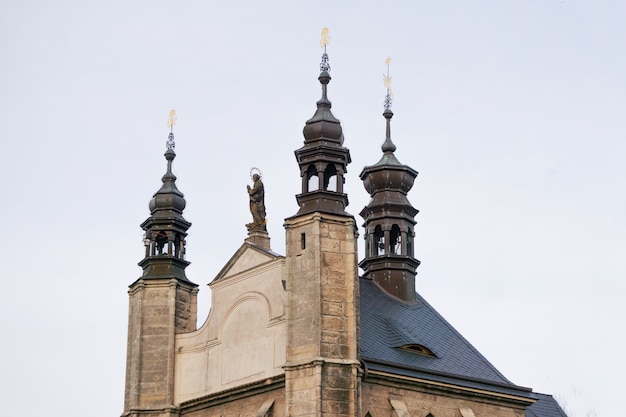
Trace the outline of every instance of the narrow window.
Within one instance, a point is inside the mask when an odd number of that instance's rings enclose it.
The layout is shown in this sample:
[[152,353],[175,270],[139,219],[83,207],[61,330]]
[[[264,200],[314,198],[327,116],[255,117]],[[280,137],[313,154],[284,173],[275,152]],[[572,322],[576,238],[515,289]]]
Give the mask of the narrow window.
[[391,229],[390,244],[390,252],[394,254],[401,254],[401,238],[400,229],[398,225],[394,224]]
[[301,233],[301,248],[302,250],[306,249],[306,237],[305,233]]
[[165,246],[167,242],[167,240],[162,238],[158,238],[156,241],[157,253],[157,255],[167,255],[167,254],[165,250]]
[[385,243],[384,234],[380,225],[377,225],[374,230],[374,243],[375,249],[376,251],[374,256],[378,256],[384,254],[385,252]]
[[176,258],[180,258],[180,239],[178,235],[176,235],[173,246],[174,250],[174,255]]

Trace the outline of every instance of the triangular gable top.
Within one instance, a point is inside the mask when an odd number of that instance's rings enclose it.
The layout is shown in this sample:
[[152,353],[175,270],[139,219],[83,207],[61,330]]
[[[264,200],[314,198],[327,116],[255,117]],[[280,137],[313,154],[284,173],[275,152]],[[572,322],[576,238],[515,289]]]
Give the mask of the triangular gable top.
[[237,250],[209,285],[245,271],[250,270],[278,259],[284,258],[285,257],[272,251],[247,242],[244,242],[241,247]]

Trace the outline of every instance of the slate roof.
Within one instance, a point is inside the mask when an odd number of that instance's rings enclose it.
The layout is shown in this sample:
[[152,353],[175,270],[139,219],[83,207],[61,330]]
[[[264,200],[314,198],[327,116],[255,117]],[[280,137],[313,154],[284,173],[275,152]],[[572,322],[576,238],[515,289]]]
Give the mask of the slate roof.
[[538,401],[533,404],[526,409],[525,416],[528,417],[568,417],[563,410],[556,401],[551,395],[543,394],[536,393],[535,395],[539,398]]
[[[430,305],[417,293],[417,304],[407,305],[384,292],[370,279],[360,278],[361,355],[368,368],[410,376],[423,377],[444,382],[452,382],[465,386],[475,387],[489,385],[491,390],[529,396],[533,395],[530,389],[517,386],[510,382]],[[419,344],[431,350],[436,357],[407,351],[397,348],[408,344]]]

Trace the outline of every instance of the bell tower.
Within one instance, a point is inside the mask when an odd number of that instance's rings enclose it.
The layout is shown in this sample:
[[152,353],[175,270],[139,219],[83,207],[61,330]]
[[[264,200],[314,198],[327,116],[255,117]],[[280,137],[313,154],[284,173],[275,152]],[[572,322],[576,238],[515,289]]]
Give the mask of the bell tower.
[[[129,318],[124,416],[148,415],[152,417],[168,417],[178,415],[177,409],[174,405],[174,354],[176,334],[195,330],[197,314],[196,306],[197,286],[186,278],[185,269],[189,264],[185,257],[187,231],[191,225],[182,215],[186,204],[183,195],[176,186],[176,177],[172,171],[172,163],[175,157],[174,133],[170,130],[165,155],[168,169],[162,179],[163,184],[149,203],[150,215],[141,225],[144,232],[145,257],[139,264],[143,270],[143,275],[129,286]],[[170,113],[170,128],[175,122],[175,112]]]
[[313,117],[307,121],[304,130],[304,146],[295,152],[302,180],[302,193],[296,196],[300,208],[297,214],[285,220],[286,235],[287,343],[285,371],[286,383],[286,416],[360,416],[358,396],[361,372],[358,348],[359,334],[357,244],[357,230],[354,218],[344,211],[349,202],[343,190],[344,177],[350,158],[349,150],[342,145],[344,140],[340,122],[331,114],[331,103],[327,96],[330,79],[326,47],[329,39],[328,32],[325,28],[322,32],[322,44],[324,51],[318,79],[322,88],[322,97],[317,103],[317,109]]
[[332,105],[327,95],[327,90],[330,80],[328,55],[324,51],[320,68],[320,74],[318,78],[322,88],[322,97],[317,103],[317,109],[313,117],[306,122],[303,132],[305,138],[303,147],[295,151],[296,158],[300,168],[300,174],[302,181],[302,192],[296,196],[300,208],[298,215],[312,213],[318,211],[343,215],[347,215],[344,210],[348,203],[347,195],[343,191],[344,177],[347,171],[347,165],[351,162],[349,150],[343,146],[344,139],[340,122],[331,112]]
[[371,197],[369,204],[359,213],[365,219],[365,256],[359,265],[364,271],[364,278],[371,279],[388,293],[407,303],[416,302],[415,285],[416,268],[421,264],[414,256],[414,227],[416,223],[414,217],[418,212],[408,200],[407,196],[419,172],[406,165],[401,164],[394,154],[396,147],[391,138],[391,91],[390,82],[391,78],[387,75],[385,79],[387,90],[383,115],[386,121],[386,137],[382,146],[383,156],[376,164],[364,168],[360,175],[365,188]]

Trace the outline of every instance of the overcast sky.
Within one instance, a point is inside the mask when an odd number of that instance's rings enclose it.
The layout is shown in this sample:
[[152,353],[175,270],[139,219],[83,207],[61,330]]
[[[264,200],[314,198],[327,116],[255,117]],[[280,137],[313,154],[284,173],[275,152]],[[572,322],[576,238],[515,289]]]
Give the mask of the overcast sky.
[[421,261],[416,289],[512,382],[554,395],[571,417],[622,416],[626,367],[626,237],[626,2],[549,0],[331,2],[271,1],[45,1],[5,0],[0,3],[0,123],[3,154],[0,214],[2,218],[3,300],[0,304],[0,415],[112,417],[122,413],[128,305],[127,286],[140,276],[138,264],[144,253],[139,224],[149,216],[148,201],[161,185],[169,109],[177,109],[175,174],[187,201],[189,278],[200,285],[199,326],[211,309],[208,284],[246,238],[245,224],[251,221],[246,190],[251,166],[259,167],[264,175],[268,218],[273,250],[284,254],[283,219],[296,213],[300,179],[293,151],[301,146],[304,122],[313,115],[319,95],[320,29],[329,27],[331,76],[329,95],[352,156],[345,187],[350,199],[348,210],[356,217],[369,198],[357,176],[363,167],[379,161],[384,134],[382,75],[389,55],[394,95],[392,133],[398,159],[421,172],[408,198],[417,209],[416,255]]

